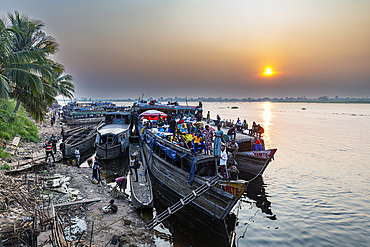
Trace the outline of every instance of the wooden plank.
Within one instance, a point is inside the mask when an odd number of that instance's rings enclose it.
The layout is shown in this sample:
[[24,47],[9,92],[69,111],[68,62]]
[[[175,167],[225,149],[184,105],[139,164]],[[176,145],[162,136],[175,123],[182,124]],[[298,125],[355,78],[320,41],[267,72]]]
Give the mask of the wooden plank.
[[12,146],[17,147],[20,141],[20,137],[14,137],[14,138],[11,144]]
[[55,204],[54,207],[57,207],[68,206],[77,204],[88,203],[100,201],[102,200],[100,198],[96,198],[94,199],[90,199],[75,201],[68,202],[59,204]]

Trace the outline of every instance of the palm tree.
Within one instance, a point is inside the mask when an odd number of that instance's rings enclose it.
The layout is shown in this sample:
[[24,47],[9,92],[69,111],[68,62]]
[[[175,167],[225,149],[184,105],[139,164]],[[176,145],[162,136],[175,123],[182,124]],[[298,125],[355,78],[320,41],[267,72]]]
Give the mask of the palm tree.
[[73,92],[75,92],[73,82],[72,84],[73,78],[71,75],[63,75],[63,73],[65,70],[63,65],[59,64],[55,64],[54,67],[55,74],[54,75],[55,83],[58,93],[56,96],[61,95],[68,98],[72,99],[73,97]]
[[9,30],[2,19],[0,19],[0,98],[5,98],[8,96],[9,88],[9,80],[7,76],[6,75],[6,70],[8,66],[9,61],[8,57],[12,55],[11,50],[11,45],[12,45],[9,34]]
[[22,103],[27,111],[29,111],[36,121],[42,120],[47,108],[55,101],[55,97],[60,94],[71,98],[73,97],[74,87],[72,83],[72,76],[68,75],[62,76],[64,69],[62,65],[56,63],[47,57],[58,52],[58,44],[51,36],[47,36],[41,29],[45,24],[38,20],[32,20],[26,15],[20,15],[16,10],[14,14],[8,13],[10,24],[8,27],[2,20],[0,24],[0,97],[4,98],[10,95],[17,100],[16,108],[13,113],[17,113],[20,103]]
[[[36,94],[43,94],[45,82],[48,83],[52,83],[52,69],[49,67],[52,65],[52,61],[47,58],[48,55],[55,54],[58,48],[58,45],[52,37],[46,35],[41,29],[45,24],[38,20],[32,20],[26,15],[20,15],[16,10],[14,15],[8,12],[8,16],[11,26],[14,31],[11,36],[12,44],[13,44],[12,49],[14,53],[26,52],[32,54],[32,57],[24,60],[22,64],[20,64],[18,70],[12,74],[12,80],[15,84],[13,92],[13,96],[18,100],[14,111],[15,114],[18,110],[19,106],[22,101],[26,101],[26,97],[32,96],[36,96],[35,99],[40,99],[43,98]],[[24,69],[29,73],[23,73]],[[23,68],[25,64],[27,68]]]

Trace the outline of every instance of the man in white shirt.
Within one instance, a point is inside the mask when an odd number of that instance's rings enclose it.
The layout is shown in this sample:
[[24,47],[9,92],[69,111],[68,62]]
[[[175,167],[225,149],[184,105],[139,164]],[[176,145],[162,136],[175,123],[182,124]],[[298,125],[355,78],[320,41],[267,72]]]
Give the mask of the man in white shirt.
[[79,169],[80,166],[80,152],[78,147],[77,147],[74,152],[76,159],[76,164]]
[[224,145],[222,145],[221,150],[220,161],[221,174],[225,180],[226,179],[227,179],[225,172],[226,171],[227,161],[228,157],[227,156],[226,150]]

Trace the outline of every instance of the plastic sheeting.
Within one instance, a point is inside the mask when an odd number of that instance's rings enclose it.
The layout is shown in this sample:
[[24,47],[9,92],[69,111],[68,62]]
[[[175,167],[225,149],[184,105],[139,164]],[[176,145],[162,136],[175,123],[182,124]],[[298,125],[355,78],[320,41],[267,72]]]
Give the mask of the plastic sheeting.
[[[177,155],[177,151],[173,150],[172,149],[167,147],[163,145],[157,141],[155,141],[155,144],[161,148],[167,155],[169,157],[175,161],[178,159]],[[146,135],[146,140],[148,144],[152,143],[154,141],[153,138],[148,135]]]

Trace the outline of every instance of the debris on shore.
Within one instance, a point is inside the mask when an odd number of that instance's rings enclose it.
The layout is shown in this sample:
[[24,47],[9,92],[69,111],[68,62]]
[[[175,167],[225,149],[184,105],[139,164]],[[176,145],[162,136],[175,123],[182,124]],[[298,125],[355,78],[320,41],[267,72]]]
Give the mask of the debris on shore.
[[[139,215],[131,206],[125,194],[115,191],[107,183],[93,184],[91,180],[92,169],[88,168],[80,168],[59,163],[45,165],[40,160],[40,165],[32,166],[34,159],[30,158],[30,153],[43,153],[42,145],[53,134],[58,136],[61,129],[57,124],[53,127],[47,126],[43,123],[39,127],[40,142],[36,144],[19,142],[16,154],[12,158],[12,163],[24,164],[28,159],[31,166],[18,172],[10,172],[6,170],[0,170],[0,246],[111,246],[115,245],[122,246],[155,246],[151,234],[147,229],[144,222]],[[104,214],[102,208],[107,205],[113,197],[119,209],[116,214]],[[27,167],[28,163],[19,167]]]

